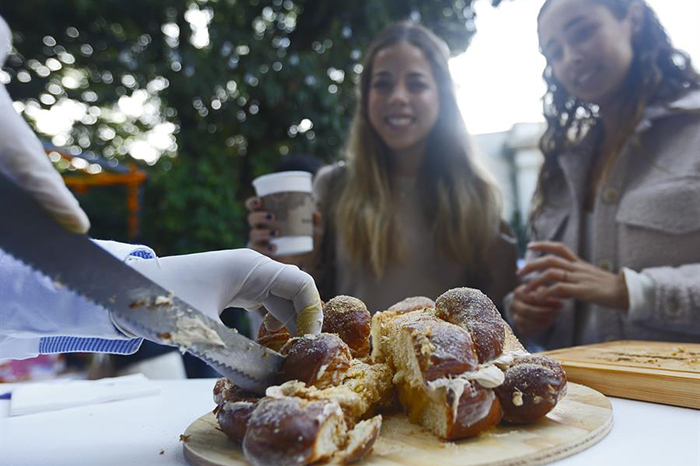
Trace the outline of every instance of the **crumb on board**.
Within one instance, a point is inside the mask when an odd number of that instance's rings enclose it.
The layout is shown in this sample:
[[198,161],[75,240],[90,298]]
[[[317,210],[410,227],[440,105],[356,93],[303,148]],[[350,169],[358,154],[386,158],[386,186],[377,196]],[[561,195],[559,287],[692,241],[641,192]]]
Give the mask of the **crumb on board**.
[[189,440],[190,436],[191,435],[187,435],[181,434],[179,438],[180,441],[183,442],[187,442]]
[[159,453],[159,455],[164,455],[165,453],[165,449],[161,449]]

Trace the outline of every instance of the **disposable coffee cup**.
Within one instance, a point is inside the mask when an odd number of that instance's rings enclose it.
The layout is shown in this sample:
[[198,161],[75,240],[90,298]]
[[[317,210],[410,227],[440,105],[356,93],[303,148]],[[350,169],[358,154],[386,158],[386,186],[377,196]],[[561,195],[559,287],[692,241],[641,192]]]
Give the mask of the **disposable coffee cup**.
[[253,185],[256,191],[257,196],[263,200],[263,209],[274,214],[275,218],[276,228],[279,232],[279,236],[271,240],[272,244],[276,246],[275,256],[302,254],[313,251],[313,212],[315,208],[312,195],[312,177],[309,172],[301,171],[286,171],[261,176],[253,180]]

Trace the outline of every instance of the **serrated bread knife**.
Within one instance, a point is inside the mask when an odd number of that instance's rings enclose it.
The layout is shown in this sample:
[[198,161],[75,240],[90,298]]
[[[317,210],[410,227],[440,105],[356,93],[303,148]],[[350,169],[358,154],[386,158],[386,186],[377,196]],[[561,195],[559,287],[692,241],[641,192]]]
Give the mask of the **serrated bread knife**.
[[138,333],[157,343],[175,346],[203,360],[244,390],[262,394],[267,387],[274,384],[276,375],[284,360],[283,356],[250,340],[204,314],[122,262],[91,241],[87,236],[69,232],[60,225],[26,192],[0,173],[0,200],[4,219],[0,223],[0,248],[13,257],[52,279],[57,284],[109,310]]

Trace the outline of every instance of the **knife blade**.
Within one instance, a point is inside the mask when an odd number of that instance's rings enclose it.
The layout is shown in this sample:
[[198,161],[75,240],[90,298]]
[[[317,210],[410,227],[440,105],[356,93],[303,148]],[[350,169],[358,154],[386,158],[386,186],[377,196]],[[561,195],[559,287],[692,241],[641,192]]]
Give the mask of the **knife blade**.
[[276,375],[284,361],[283,356],[250,340],[204,314],[108,253],[84,235],[69,232],[56,222],[31,196],[0,173],[0,198],[5,219],[0,222],[0,248],[18,260],[52,279],[58,287],[63,287],[116,314],[118,321],[127,323],[127,328],[158,343],[177,347],[203,360],[244,390],[260,393],[275,382]]

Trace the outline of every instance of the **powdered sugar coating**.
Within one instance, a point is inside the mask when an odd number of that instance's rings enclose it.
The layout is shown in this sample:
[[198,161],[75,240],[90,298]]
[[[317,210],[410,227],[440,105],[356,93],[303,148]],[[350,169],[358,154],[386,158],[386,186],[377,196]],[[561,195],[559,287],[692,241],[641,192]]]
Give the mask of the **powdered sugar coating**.
[[231,440],[238,443],[242,442],[244,436],[246,431],[248,422],[251,415],[261,397],[255,394],[247,392],[235,385],[229,379],[223,378],[215,383],[214,392],[214,401],[218,404],[214,411],[221,429]]
[[280,351],[288,357],[281,368],[278,382],[283,383],[290,380],[298,380],[317,387],[322,388],[340,383],[349,366],[352,358],[350,349],[336,334],[322,333],[317,335],[307,335],[289,340]]
[[232,383],[228,378],[221,378],[216,383],[213,391],[214,397],[214,402],[219,405],[225,402],[234,402],[238,401],[257,402],[261,397],[261,396],[246,391]]
[[423,296],[413,296],[405,299],[393,305],[387,309],[387,311],[400,313],[409,312],[422,309],[435,307],[435,302],[431,299],[427,297]]
[[436,301],[436,313],[437,317],[466,329],[471,334],[480,362],[485,362],[496,358],[502,353],[505,336],[504,322],[492,301],[479,290],[465,287],[452,289],[442,294]]
[[217,407],[216,414],[217,420],[222,431],[233,441],[240,444],[243,440],[246,432],[250,417],[256,408],[258,402],[240,401],[233,402],[226,401]]
[[545,356],[539,355],[528,355],[517,360],[505,373],[506,378],[503,384],[495,389],[496,393],[500,400],[505,414],[503,418],[511,422],[520,423],[531,422],[544,416],[551,410],[566,393],[566,376],[559,363]]
[[243,449],[246,459],[254,465],[258,466],[267,465],[285,465],[306,464],[314,460],[314,446],[321,426],[332,417],[342,417],[342,411],[337,403],[326,401],[308,401],[293,397],[264,398],[259,404],[251,416],[243,442]]
[[414,349],[425,381],[429,382],[449,375],[453,375],[476,370],[478,363],[474,351],[472,339],[468,332],[457,326],[441,320],[421,311],[413,311],[403,315],[402,328],[410,334],[413,341]]
[[363,310],[369,312],[364,302],[357,298],[345,295],[339,295],[326,302],[323,307],[324,311],[324,316],[325,318],[326,312],[341,313],[353,312],[359,310]]
[[335,297],[326,303],[323,307],[324,321],[322,329],[323,332],[336,334],[349,346],[354,357],[363,357],[368,355],[370,348],[371,315],[362,301],[353,297],[340,295]]

